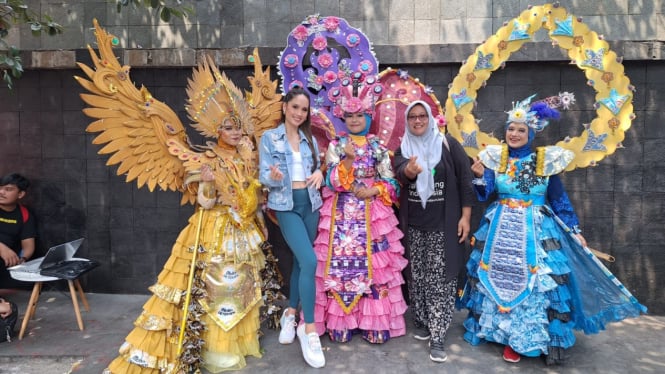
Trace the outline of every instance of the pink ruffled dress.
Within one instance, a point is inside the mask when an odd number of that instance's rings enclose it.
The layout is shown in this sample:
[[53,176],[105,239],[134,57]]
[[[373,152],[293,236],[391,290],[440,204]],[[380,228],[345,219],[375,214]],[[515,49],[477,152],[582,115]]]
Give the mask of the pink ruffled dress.
[[[315,320],[320,336],[327,331],[332,341],[343,342],[349,341],[354,333],[361,332],[364,339],[372,343],[382,343],[393,337],[405,335],[404,314],[407,308],[402,292],[401,286],[404,282],[401,272],[407,264],[400,239],[403,235],[399,228],[392,204],[397,198],[399,187],[393,175],[387,149],[379,144],[378,139],[371,135],[366,136],[340,136],[330,143],[326,156],[328,171],[323,192],[324,204],[320,211],[321,218],[314,248],[317,258]],[[344,145],[350,141],[354,144],[356,156],[351,169],[347,171],[341,161],[344,157]],[[363,186],[378,188],[380,194],[367,199],[358,199],[353,191]]]

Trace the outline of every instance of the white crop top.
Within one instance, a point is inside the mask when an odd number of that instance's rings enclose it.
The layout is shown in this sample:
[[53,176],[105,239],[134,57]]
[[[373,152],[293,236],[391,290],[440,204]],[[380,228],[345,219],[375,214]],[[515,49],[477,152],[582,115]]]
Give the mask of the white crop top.
[[293,173],[292,178],[292,182],[302,181],[306,180],[304,168],[302,158],[300,152],[292,152],[293,156],[293,162],[292,167]]

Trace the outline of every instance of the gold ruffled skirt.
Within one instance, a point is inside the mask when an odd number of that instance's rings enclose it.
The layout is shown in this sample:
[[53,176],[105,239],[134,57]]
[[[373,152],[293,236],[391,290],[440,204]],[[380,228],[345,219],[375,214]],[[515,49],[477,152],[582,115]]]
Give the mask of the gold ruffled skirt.
[[[120,374],[145,373],[177,373],[184,367],[197,368],[200,358],[206,370],[214,373],[229,370],[237,370],[246,366],[245,356],[261,357],[259,342],[259,309],[262,305],[260,289],[262,284],[258,276],[266,261],[260,246],[263,236],[253,219],[244,221],[225,206],[217,206],[212,209],[203,211],[201,219],[200,250],[197,254],[194,287],[190,304],[196,304],[203,312],[195,316],[194,325],[187,323],[186,334],[200,349],[187,350],[187,337],[181,357],[177,356],[178,332],[183,318],[183,308],[193,254],[192,250],[196,242],[199,212],[190,217],[188,225],[182,230],[173,247],[172,253],[158,277],[157,283],[149,288],[153,294],[143,307],[143,313],[135,320],[134,327],[119,350],[119,355],[104,372]],[[200,321],[205,326],[200,334],[194,328]],[[186,367],[188,359],[195,364]]]

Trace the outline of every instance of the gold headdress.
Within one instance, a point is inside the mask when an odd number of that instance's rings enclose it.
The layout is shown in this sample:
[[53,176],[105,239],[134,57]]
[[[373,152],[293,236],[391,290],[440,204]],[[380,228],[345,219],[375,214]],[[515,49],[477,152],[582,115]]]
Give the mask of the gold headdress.
[[188,100],[186,107],[189,117],[193,122],[192,127],[206,137],[217,138],[219,127],[229,122],[240,126],[245,134],[253,133],[252,118],[248,105],[244,98],[242,93],[227,77],[225,73],[220,73],[210,56],[205,56],[203,61],[193,73],[187,88]]

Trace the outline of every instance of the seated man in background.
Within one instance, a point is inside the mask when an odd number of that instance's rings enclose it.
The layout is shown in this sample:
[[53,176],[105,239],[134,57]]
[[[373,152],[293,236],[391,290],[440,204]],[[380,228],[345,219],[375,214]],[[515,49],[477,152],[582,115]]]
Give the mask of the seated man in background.
[[35,251],[36,223],[34,218],[27,208],[18,202],[25,196],[30,183],[28,179],[18,173],[12,173],[0,178],[0,288],[10,288],[16,284],[11,278],[7,268],[28,261],[33,255]]

